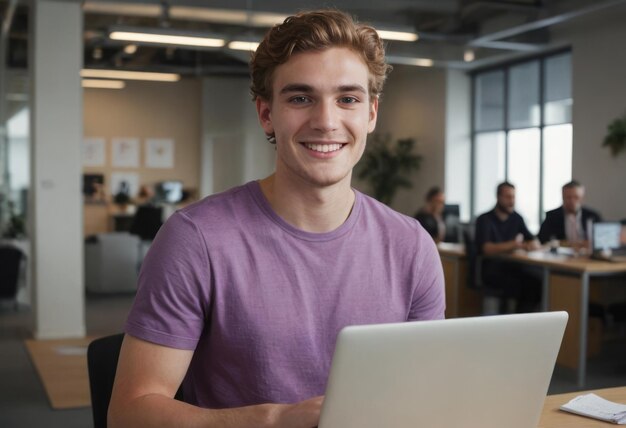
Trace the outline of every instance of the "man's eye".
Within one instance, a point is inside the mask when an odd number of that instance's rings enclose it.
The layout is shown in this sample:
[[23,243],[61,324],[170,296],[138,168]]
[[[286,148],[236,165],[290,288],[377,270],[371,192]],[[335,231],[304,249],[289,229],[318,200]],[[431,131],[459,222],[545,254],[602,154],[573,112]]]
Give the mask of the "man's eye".
[[348,104],[357,103],[358,101],[358,99],[354,97],[348,96],[346,97],[341,97],[339,101],[344,104]]
[[309,102],[309,98],[304,96],[295,96],[297,97],[293,97],[288,100],[292,103],[297,104],[303,104]]

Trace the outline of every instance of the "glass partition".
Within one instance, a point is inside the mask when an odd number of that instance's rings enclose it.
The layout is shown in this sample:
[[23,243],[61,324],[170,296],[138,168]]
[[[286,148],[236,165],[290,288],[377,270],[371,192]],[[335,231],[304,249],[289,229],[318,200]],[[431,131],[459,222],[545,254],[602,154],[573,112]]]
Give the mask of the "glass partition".
[[0,231],[0,239],[21,239],[26,237],[26,224],[28,193],[30,185],[30,108],[29,104],[30,80],[27,60],[29,33],[28,26],[29,10],[26,5],[7,5],[2,18],[8,20],[7,31],[0,31]]

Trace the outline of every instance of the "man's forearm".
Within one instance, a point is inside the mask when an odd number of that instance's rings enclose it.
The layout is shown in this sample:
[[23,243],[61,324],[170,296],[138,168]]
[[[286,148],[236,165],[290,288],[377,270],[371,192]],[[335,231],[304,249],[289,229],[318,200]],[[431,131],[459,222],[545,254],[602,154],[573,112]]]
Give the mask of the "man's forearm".
[[510,252],[516,249],[520,245],[514,240],[502,242],[497,243],[493,242],[488,242],[484,244],[482,248],[483,254],[488,256],[493,255]]
[[165,428],[170,427],[203,428],[220,427],[218,428],[271,427],[272,405],[260,405],[229,409],[204,409],[157,394],[150,394],[130,400],[128,403],[112,403],[109,409],[108,418],[108,427],[112,428],[141,427],[156,427]]
[[228,409],[204,409],[157,394],[150,394],[130,400],[126,403],[112,403],[109,410],[108,423],[109,428],[142,427],[149,427],[220,428],[312,428],[318,426],[323,396],[314,397],[306,400],[291,404],[264,404]]

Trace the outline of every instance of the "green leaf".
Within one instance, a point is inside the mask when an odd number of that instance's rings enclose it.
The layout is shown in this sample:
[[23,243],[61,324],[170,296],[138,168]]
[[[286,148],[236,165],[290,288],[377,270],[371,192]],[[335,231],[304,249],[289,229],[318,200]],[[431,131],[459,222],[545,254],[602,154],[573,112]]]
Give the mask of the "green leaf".
[[367,182],[372,191],[373,196],[378,200],[386,204],[390,204],[398,188],[412,188],[410,174],[419,169],[423,157],[414,153],[415,140],[411,138],[401,139],[392,144],[390,135],[374,135],[357,167],[357,174],[358,178]]

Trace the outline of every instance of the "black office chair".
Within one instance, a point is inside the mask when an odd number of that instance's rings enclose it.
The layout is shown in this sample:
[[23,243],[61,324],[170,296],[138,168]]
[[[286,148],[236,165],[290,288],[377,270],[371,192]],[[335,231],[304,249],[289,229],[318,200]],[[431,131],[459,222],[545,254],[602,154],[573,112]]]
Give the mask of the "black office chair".
[[484,281],[481,270],[482,264],[482,257],[478,254],[473,234],[473,225],[467,225],[463,228],[462,233],[468,265],[467,286],[471,289],[481,292],[483,296],[483,313],[490,314],[495,311],[488,309],[493,306],[497,306],[497,312],[502,313],[506,312],[506,307],[507,301],[503,297],[503,290],[495,284],[491,284]]
[[[87,354],[89,381],[90,387],[94,428],[107,428],[107,414],[112,392],[120,350],[124,336],[124,334],[115,334],[115,335],[103,337],[95,340],[89,344]],[[175,398],[178,400],[183,401],[182,386],[177,392]]]
[[133,219],[130,229],[130,233],[137,235],[143,240],[147,240],[152,241],[156,235],[162,224],[163,209],[161,207],[149,205],[143,205],[138,208]]
[[21,250],[15,247],[9,246],[2,246],[0,249],[0,300],[13,300],[15,305],[15,309],[18,309],[17,297],[19,270],[21,262],[24,256]]

